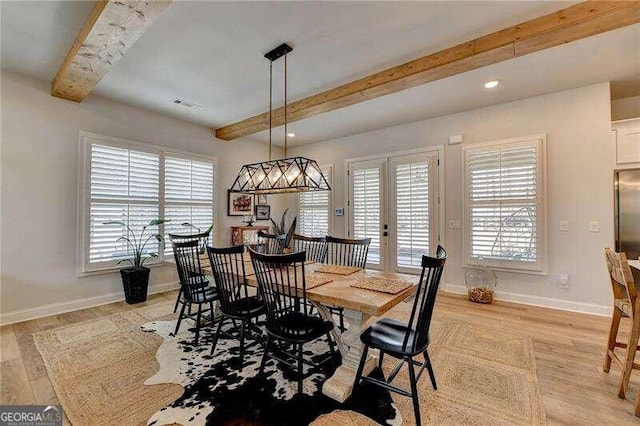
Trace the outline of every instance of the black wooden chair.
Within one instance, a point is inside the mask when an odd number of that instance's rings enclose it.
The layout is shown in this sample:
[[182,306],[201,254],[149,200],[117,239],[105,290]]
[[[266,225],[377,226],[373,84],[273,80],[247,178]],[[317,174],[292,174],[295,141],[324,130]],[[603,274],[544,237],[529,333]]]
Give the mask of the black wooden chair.
[[[429,344],[429,329],[439,283],[442,275],[447,256],[446,251],[439,245],[435,257],[422,256],[422,271],[408,323],[404,323],[394,319],[386,318],[379,320],[365,330],[360,337],[365,346],[356,376],[354,386],[354,390],[359,384],[360,380],[372,383],[403,395],[412,397],[416,424],[421,425],[417,387],[417,382],[426,367],[428,371],[433,388],[437,390],[436,380],[427,349]],[[368,352],[370,348],[380,350],[379,364],[381,368],[384,355],[387,354],[400,360],[386,381],[362,375]],[[405,390],[390,384],[406,361],[407,362],[411,387],[411,392]],[[421,363],[412,358],[422,353],[425,361]],[[417,376],[414,369],[414,365],[420,366]]]
[[362,268],[366,267],[369,246],[371,242],[371,238],[357,239],[346,239],[327,236],[326,239],[328,246],[328,252],[327,263],[337,265],[350,266]]
[[[249,295],[246,279],[245,265],[243,261],[244,245],[234,246],[235,247],[219,248],[207,247],[207,249],[220,302],[220,310],[223,316],[219,321],[211,348],[211,354],[214,353],[221,332],[229,337],[240,339],[240,349],[239,358],[241,371],[244,364],[244,350],[262,341],[262,331],[252,323],[252,320],[263,314],[265,310],[263,302],[256,296]],[[229,318],[235,326],[239,321],[239,333],[234,335],[229,332],[222,332],[223,322]],[[251,338],[255,341],[249,345],[245,346],[245,337]]]
[[[169,233],[168,235],[171,243],[177,242],[183,242],[195,240],[203,245],[199,246],[199,251],[203,251],[204,244],[204,243],[209,236],[210,232],[202,232],[204,233],[192,234],[175,234]],[[178,293],[174,307],[174,312],[176,312],[181,300],[182,294],[182,286],[181,286]]]
[[[334,359],[335,354],[334,343],[330,335],[333,328],[333,323],[310,314],[306,296],[306,287],[304,271],[305,252],[280,255],[265,255],[249,249],[259,288],[260,294],[265,303],[267,340],[260,368],[260,374],[263,374],[267,356],[287,365],[298,373],[298,393],[302,393],[303,380],[318,369],[324,364]],[[326,335],[329,340],[330,354],[316,364],[303,358],[303,345]],[[278,351],[274,339],[287,346],[293,346],[293,352],[286,350],[281,344]],[[303,363],[311,367],[305,375]]]
[[269,234],[265,232],[261,230],[257,232],[258,238],[258,245],[253,247],[255,250],[265,254],[281,254],[283,250],[284,246],[284,242],[286,238],[286,234]]
[[294,233],[292,240],[292,251],[295,252],[306,251],[306,259],[322,263],[326,262],[327,254],[328,249],[326,239],[325,237],[311,237],[295,234]]
[[[196,325],[195,340],[195,344],[198,345],[202,317],[212,322],[214,321],[214,307],[213,302],[218,299],[218,293],[214,288],[209,286],[209,281],[203,271],[200,260],[199,249],[200,242],[194,239],[183,242],[172,242],[173,249],[181,287],[181,297],[179,301],[182,305],[179,317],[175,328],[174,335],[178,333],[181,323],[184,318],[189,318],[193,319],[192,309],[192,305],[197,304],[198,310],[195,319]],[[203,305],[209,306],[203,312]],[[188,307],[188,313],[184,313]]]
[[[327,259],[326,263],[337,265],[358,267],[364,269],[366,265],[369,247],[371,240],[370,238],[360,239],[346,239],[327,236],[326,239],[328,248]],[[332,306],[327,307],[331,314],[339,316],[339,327],[341,331],[345,331],[344,322],[344,308]]]

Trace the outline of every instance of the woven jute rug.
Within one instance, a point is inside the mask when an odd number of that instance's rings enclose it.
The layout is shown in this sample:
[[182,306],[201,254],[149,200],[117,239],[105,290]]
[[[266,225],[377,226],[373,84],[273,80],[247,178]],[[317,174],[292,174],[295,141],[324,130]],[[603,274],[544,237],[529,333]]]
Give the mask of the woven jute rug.
[[159,369],[155,354],[163,339],[158,336],[140,331],[140,325],[155,319],[169,319],[173,310],[173,301],[139,308],[99,319],[87,321],[34,334],[34,341],[44,361],[48,375],[68,419],[73,425],[129,425],[146,424],[148,418],[159,408],[182,396],[183,388],[175,384],[162,384],[146,387],[143,383]]
[[[75,425],[114,424],[145,424],[155,413],[185,398],[182,386],[178,385],[183,372],[178,370],[180,363],[175,363],[176,371],[172,373],[158,365],[159,347],[167,347],[167,337],[159,333],[142,332],[139,326],[150,321],[166,320],[166,314],[172,311],[172,303],[162,303],[99,319],[45,331],[34,335],[37,347],[42,355],[51,381],[70,421]],[[438,391],[433,391],[426,371],[418,382],[422,424],[522,425],[547,423],[536,375],[533,345],[530,337],[504,333],[498,328],[465,321],[465,317],[436,315],[431,330],[430,352],[438,384]],[[369,420],[356,413],[336,411],[322,416],[317,424],[369,424]],[[411,398],[390,394],[405,424],[414,424]],[[394,383],[409,390],[408,372],[404,366]],[[180,416],[170,419],[167,410],[157,424],[190,423]],[[385,357],[383,373],[388,376],[394,365],[393,358]],[[407,316],[407,309],[401,306],[390,314],[402,320]],[[247,401],[248,396],[237,402],[241,408]],[[198,406],[196,392],[191,402]],[[144,385],[145,381],[158,384]],[[209,392],[201,394],[204,399]],[[305,386],[312,384],[308,379]]]

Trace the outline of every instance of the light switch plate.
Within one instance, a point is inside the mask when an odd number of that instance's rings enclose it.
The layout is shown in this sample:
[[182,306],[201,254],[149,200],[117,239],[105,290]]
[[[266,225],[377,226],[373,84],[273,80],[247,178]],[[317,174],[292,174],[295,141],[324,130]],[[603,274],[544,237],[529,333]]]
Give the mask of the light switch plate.
[[564,220],[563,220],[559,222],[559,230],[563,232],[567,232],[568,230],[568,221]]
[[590,221],[589,226],[590,233],[591,232],[599,232],[599,222],[597,221]]
[[448,221],[448,225],[449,229],[460,229],[461,227],[461,225],[460,220],[454,219]]

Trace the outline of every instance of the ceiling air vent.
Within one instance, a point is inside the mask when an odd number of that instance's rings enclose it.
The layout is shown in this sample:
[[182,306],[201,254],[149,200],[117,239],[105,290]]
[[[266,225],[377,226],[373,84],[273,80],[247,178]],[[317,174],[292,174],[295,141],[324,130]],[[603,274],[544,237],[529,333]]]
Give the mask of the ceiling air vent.
[[204,107],[201,105],[187,100],[181,99],[174,99],[172,103],[177,104],[187,108],[196,108],[201,109]]

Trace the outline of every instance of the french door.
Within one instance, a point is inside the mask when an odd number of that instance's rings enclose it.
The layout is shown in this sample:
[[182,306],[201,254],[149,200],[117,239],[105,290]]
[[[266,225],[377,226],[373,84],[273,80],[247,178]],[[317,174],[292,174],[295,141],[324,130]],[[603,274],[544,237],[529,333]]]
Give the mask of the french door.
[[420,269],[422,254],[433,254],[438,243],[438,151],[430,151],[414,154],[382,157],[348,163],[348,180],[349,192],[348,196],[349,224],[348,234],[350,238],[371,238],[367,264],[368,268],[400,272],[414,272]]

